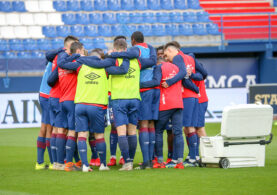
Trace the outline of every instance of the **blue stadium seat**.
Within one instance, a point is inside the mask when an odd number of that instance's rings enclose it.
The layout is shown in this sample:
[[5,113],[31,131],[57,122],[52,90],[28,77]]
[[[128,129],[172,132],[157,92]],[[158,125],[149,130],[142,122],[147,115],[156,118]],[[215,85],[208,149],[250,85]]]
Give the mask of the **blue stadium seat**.
[[17,54],[17,58],[31,58],[31,53],[30,52],[26,52],[22,51],[23,52],[18,52]]
[[197,22],[197,18],[195,12],[183,12],[183,18],[185,22],[191,22],[192,23]]
[[155,36],[165,36],[166,35],[165,26],[161,24],[153,24],[152,27],[152,35]]
[[56,30],[58,37],[65,37],[69,35],[70,33],[70,27],[68,26],[62,25],[64,26],[58,26],[57,25]]
[[189,36],[193,35],[193,31],[192,26],[191,24],[180,24],[178,25],[179,29],[179,33],[180,35]]
[[62,12],[67,11],[67,6],[66,1],[57,0],[59,1],[54,1],[53,4],[54,9],[56,9],[58,11]]
[[135,9],[134,6],[134,0],[121,0],[121,9],[126,10],[134,10]]
[[162,9],[169,10],[174,9],[173,2],[170,0],[160,0],[160,4]]
[[83,37],[85,35],[83,26],[77,25],[73,25],[75,26],[71,26],[71,34],[74,36],[79,37]]
[[76,18],[75,14],[71,13],[64,13],[66,14],[62,14],[62,20],[65,24],[72,25],[77,24]]
[[43,26],[42,31],[45,36],[48,37],[52,38],[57,36],[56,29],[54,26]]
[[107,6],[106,1],[102,0],[94,0],[94,6],[95,10],[104,11],[108,10],[107,9]]
[[139,23],[144,23],[142,14],[140,13],[134,12],[129,14],[130,22],[132,23],[141,24]]
[[9,42],[9,46],[11,50],[18,51],[23,51],[24,49],[24,47],[22,43],[22,40],[18,39],[10,39]]
[[125,25],[127,26],[123,26],[122,29],[122,34],[125,36],[131,36],[133,32],[137,31],[138,27],[139,26],[133,25]]
[[156,17],[154,13],[152,12],[144,12],[143,15],[143,21],[146,23],[156,23]]
[[52,48],[58,49],[59,48],[63,47],[64,45],[64,40],[60,38],[56,38],[51,40]]
[[110,25],[99,25],[98,27],[98,31],[99,35],[108,37],[111,36],[112,36],[111,27]]
[[209,23],[207,24],[206,25],[206,29],[208,34],[215,35],[220,35],[219,28],[217,24]]
[[116,24],[117,25],[112,25],[111,27],[111,31],[113,36],[117,36],[123,34],[123,32],[122,25]]
[[108,8],[109,10],[118,11],[120,10],[120,0],[108,0],[107,4],[108,2]]
[[13,1],[12,3],[13,9],[14,11],[19,12],[26,12],[25,5],[23,1]]
[[8,40],[2,39],[0,39],[0,51],[8,51],[9,49],[9,44]]
[[130,20],[129,15],[130,14],[123,12],[118,12],[120,13],[116,13],[117,23],[124,24],[130,23],[129,22],[129,18]]
[[73,0],[68,0],[67,3],[67,10],[70,11],[80,11],[81,10],[79,1]]
[[85,35],[91,37],[95,37],[99,35],[98,32],[98,30],[97,25],[88,25],[84,27]]
[[183,16],[184,15],[180,13],[182,12],[170,12],[170,21],[173,23],[182,23],[184,21]]
[[94,10],[94,6],[93,1],[89,0],[81,0],[80,2],[80,6],[81,10],[86,11],[93,11]]
[[169,13],[165,12],[157,12],[156,14],[156,18],[157,22],[162,23],[169,23],[170,21]]
[[31,57],[34,58],[45,58],[45,53],[40,51],[34,51],[32,52],[31,53]]
[[196,35],[206,35],[207,33],[206,29],[204,24],[194,24],[192,25],[193,29],[193,33]]
[[139,25],[138,27],[138,31],[142,32],[144,35],[145,36],[153,36],[151,26],[150,24],[145,24],[147,25]]
[[107,46],[105,44],[105,40],[102,38],[94,38],[93,40],[93,44],[95,48],[106,49],[107,49]]
[[90,15],[89,13],[90,23],[91,24],[102,24],[103,22],[103,18],[101,13],[91,13]]
[[9,58],[7,59],[12,58],[16,58],[17,57],[15,52],[6,51],[8,52],[3,52],[2,55],[4,58]]
[[174,8],[177,9],[182,9],[182,10],[187,8],[186,4],[184,0],[174,0]]
[[165,31],[166,35],[171,36],[178,36],[179,34],[179,28],[178,24],[166,24],[165,27]]
[[52,48],[51,40],[45,39],[39,39],[38,38],[37,43],[39,50],[51,50]]
[[197,21],[200,22],[210,22],[209,15],[207,12],[203,11],[199,12],[197,12],[196,16],[197,14]]
[[31,51],[38,50],[37,44],[36,40],[32,39],[24,39],[23,42],[24,50],[30,50]]
[[199,1],[200,0],[187,0],[188,8],[193,9],[202,9],[200,6]]
[[138,10],[146,10],[147,9],[146,2],[145,0],[134,0],[135,8]]
[[86,50],[90,50],[94,48],[93,44],[93,40],[91,39],[86,38],[82,38],[81,37],[80,42],[83,43],[84,47]]
[[75,17],[76,17],[76,23],[81,24],[85,24],[83,25],[90,24],[90,19],[88,14],[81,13],[77,13]]
[[15,11],[13,9],[12,2],[8,1],[0,1],[0,11],[3,12],[10,12]]
[[103,13],[103,22],[107,24],[113,24],[117,23],[116,18],[116,17],[115,13],[107,12],[105,13]]
[[147,0],[147,5],[148,9],[154,10],[158,10],[161,9],[159,0]]

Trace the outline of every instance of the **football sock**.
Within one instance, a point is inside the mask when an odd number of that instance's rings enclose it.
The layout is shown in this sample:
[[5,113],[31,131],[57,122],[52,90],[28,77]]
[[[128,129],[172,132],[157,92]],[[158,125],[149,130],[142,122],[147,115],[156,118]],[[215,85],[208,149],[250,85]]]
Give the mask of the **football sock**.
[[197,134],[197,140],[196,153],[196,160],[199,160],[199,150],[200,142],[200,138]]
[[110,143],[110,155],[112,156],[116,156],[116,152],[117,148],[118,138],[117,131],[112,129],[110,135],[110,141],[109,139]]
[[106,167],[106,146],[105,139],[103,138],[99,139],[97,139],[96,142],[96,146],[97,152],[100,158],[100,162],[101,164],[103,163]]
[[121,151],[121,155],[123,156],[125,163],[131,162],[130,161],[129,150],[129,146],[128,141],[126,135],[121,135],[123,136],[118,136],[118,139],[119,147]]
[[57,154],[57,162],[61,164],[64,164],[65,154],[65,149],[66,139],[66,135],[64,134],[57,134],[56,140]]
[[[140,147],[142,152],[143,158],[143,162],[148,162],[149,160],[149,137],[148,128],[140,128],[139,133],[139,139]],[[132,159],[131,155],[131,151],[130,154],[130,156]],[[128,139],[129,141],[129,137],[128,135]],[[130,147],[130,142],[129,145]]]
[[79,162],[80,160],[79,154],[78,151],[77,143],[75,141],[75,147],[74,156],[75,162]]
[[156,141],[155,146],[155,151],[158,159],[163,159],[163,134],[161,133],[158,134],[156,131],[155,138]]
[[79,137],[78,140],[78,148],[82,163],[83,164],[87,166],[89,166],[89,164],[87,158],[87,147],[86,138],[82,137]]
[[71,136],[68,136],[66,144],[66,162],[69,163],[67,162],[72,162],[73,160],[73,156],[75,152],[76,146],[76,138]]
[[53,164],[52,154],[51,151],[50,142],[50,138],[46,138],[46,145],[49,157],[50,163]]
[[91,157],[91,159],[97,159],[98,157],[97,151],[96,148],[96,144],[95,140],[90,140],[89,142],[92,154]]
[[189,151],[190,161],[193,162],[195,161],[196,157],[196,153],[197,139],[197,135],[194,131],[193,133],[189,133],[188,135],[189,147]]
[[57,162],[57,154],[56,139],[56,134],[52,133],[50,141],[51,152],[52,156],[53,163],[56,162]]
[[45,139],[45,137],[38,137],[37,140],[37,162],[40,164],[44,162],[44,154],[46,146]]
[[184,145],[184,140],[182,134],[182,130],[181,133],[176,135],[176,133],[173,138],[173,142],[174,150],[176,150],[175,154],[176,156],[175,161],[177,158],[178,162],[180,159],[183,159]]
[[148,129],[149,131],[149,160],[152,160],[154,155],[155,141],[155,128],[150,128]]
[[130,160],[133,162],[135,156],[137,145],[137,136],[136,134],[134,135],[129,135],[128,138],[129,152]]

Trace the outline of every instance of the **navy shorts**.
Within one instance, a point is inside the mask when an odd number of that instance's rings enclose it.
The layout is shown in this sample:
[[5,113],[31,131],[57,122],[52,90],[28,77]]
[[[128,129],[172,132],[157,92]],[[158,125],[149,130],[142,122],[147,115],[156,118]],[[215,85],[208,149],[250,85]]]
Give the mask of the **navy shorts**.
[[87,131],[94,133],[104,133],[106,120],[106,114],[107,110],[97,106],[80,104],[76,104],[75,107],[76,130],[76,132]]
[[62,119],[64,119],[63,115],[61,111],[61,104],[59,102],[59,98],[54,98],[50,97],[49,99],[50,107],[50,122],[52,126],[62,128],[66,128],[66,122]]
[[170,118],[166,125],[166,128],[164,128],[168,131],[172,131],[172,122]]
[[108,111],[108,115],[110,123],[110,124],[114,123],[114,117],[112,107],[112,101],[110,97],[109,98]]
[[62,112],[62,117],[64,117],[63,119],[66,123],[66,127],[70,130],[75,130],[75,106],[74,101],[63,101],[65,102],[61,102]]
[[138,121],[138,117],[139,111],[140,101],[137,99],[121,99],[117,100],[112,100],[112,107],[114,118],[115,127],[121,126],[122,125],[126,125],[130,123],[134,125],[137,125]]
[[196,127],[196,126],[198,122],[198,99],[196,98],[183,98],[183,103],[184,107],[183,112],[183,126],[186,127]]
[[147,91],[141,92],[141,100],[139,110],[139,120],[158,120],[159,111],[160,95],[160,90],[158,89],[152,89]]
[[205,114],[207,110],[208,104],[208,102],[202,102],[204,103],[199,103],[198,108],[198,122],[196,126],[197,127],[204,127],[205,125]]
[[49,99],[44,97],[39,96],[39,100],[42,112],[41,118],[41,122],[45,124],[50,124],[50,106]]

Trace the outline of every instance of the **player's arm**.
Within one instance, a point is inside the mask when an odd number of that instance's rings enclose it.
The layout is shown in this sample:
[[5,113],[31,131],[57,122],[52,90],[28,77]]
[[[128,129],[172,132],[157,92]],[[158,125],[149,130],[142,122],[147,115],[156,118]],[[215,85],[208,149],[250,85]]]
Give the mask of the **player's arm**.
[[159,86],[161,82],[162,76],[161,66],[159,64],[157,67],[156,65],[153,72],[153,76],[152,80],[140,83],[140,88],[150,88],[154,87]]
[[182,56],[178,55],[176,55],[173,59],[172,63],[176,65],[179,69],[179,72],[172,78],[165,81],[166,82],[168,86],[170,86],[181,80],[186,76],[187,72],[185,67],[186,67],[184,62]]
[[114,64],[114,59],[110,58],[105,58],[107,59],[102,60],[99,58],[95,56],[83,56],[85,57],[81,57],[76,60],[78,62],[94,68],[103,68],[111,66],[115,65]]
[[[110,75],[119,75],[126,74],[128,72],[129,66],[129,59],[124,58],[123,60],[123,64],[122,62],[121,66],[112,66],[105,68],[106,72]],[[116,63],[115,61],[117,60],[113,59],[114,60],[114,64]]]
[[[197,75],[193,75],[192,73],[191,77],[192,79],[200,81],[203,80],[205,80],[208,74],[207,70],[203,67],[202,63],[200,62],[196,59],[194,54],[193,53],[189,53],[188,55],[194,58],[195,62],[195,68],[196,72],[195,74]],[[200,73],[202,76],[202,77],[199,75]]]
[[106,57],[119,58],[129,58],[127,59],[139,58],[140,54],[140,51],[138,47],[133,47],[129,48],[127,51],[121,52],[113,52],[109,55]]
[[78,62],[74,62],[70,61],[71,62],[65,62],[59,65],[60,68],[68,70],[76,70],[74,71],[78,70],[78,69],[82,64]]
[[59,49],[47,51],[45,55],[47,60],[47,61],[52,62],[56,56],[57,55],[61,52],[64,51],[63,48],[59,48]]
[[182,85],[186,88],[191,90],[198,94],[199,92],[199,88],[190,80],[192,79],[188,79],[184,78],[182,81]]
[[155,49],[150,45],[148,43],[148,46],[150,50],[150,57],[148,58],[140,58],[138,59],[141,65],[141,69],[143,69],[151,67],[155,65],[156,65],[157,61],[157,57]]
[[47,80],[47,82],[50,87],[54,87],[56,83],[59,79],[58,72],[58,67],[56,67],[53,72],[52,71]]
[[62,56],[58,56],[58,60],[57,63],[58,67],[62,68],[65,63],[72,62],[74,60],[78,59],[80,56],[80,54],[76,54],[68,55],[68,54],[64,52],[64,53],[60,55]]

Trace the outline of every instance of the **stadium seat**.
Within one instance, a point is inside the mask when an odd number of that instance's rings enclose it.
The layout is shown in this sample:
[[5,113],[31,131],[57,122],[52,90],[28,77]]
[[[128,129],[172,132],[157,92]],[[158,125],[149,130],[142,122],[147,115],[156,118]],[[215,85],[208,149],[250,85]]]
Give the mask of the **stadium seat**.
[[182,12],[170,12],[169,17],[170,15],[170,21],[173,23],[182,23],[184,21],[183,16],[184,15],[180,13]]
[[160,0],[160,4],[162,9],[169,10],[174,9],[174,8],[172,0]]
[[91,24],[102,24],[103,22],[103,17],[101,13],[91,13],[90,15],[89,13],[90,23]]
[[56,28],[57,36],[60,37],[65,37],[69,35],[70,35],[70,27],[69,26],[61,25],[62,26],[57,26]]
[[153,24],[152,27],[152,36],[165,36],[166,35],[165,26],[162,24]]
[[65,24],[72,25],[77,24],[77,23],[76,19],[75,14],[71,13],[64,13],[66,14],[62,14],[62,20],[64,23]]
[[193,29],[193,33],[196,35],[206,35],[207,34],[206,29],[204,24],[194,24],[192,25]]
[[13,9],[12,2],[8,1],[0,1],[0,11],[3,12],[10,12],[15,11]]
[[177,9],[181,9],[182,10],[187,8],[186,3],[184,0],[174,0],[174,8]]
[[111,31],[113,36],[121,35],[123,32],[122,26],[118,24],[114,25],[111,26]]
[[209,15],[207,12],[203,11],[199,12],[197,12],[196,16],[197,14],[197,21],[200,22],[210,22]]
[[110,25],[99,25],[98,27],[98,31],[99,35],[108,37],[111,36],[112,36],[111,27]]
[[183,12],[183,20],[186,22],[191,22],[192,23],[197,22],[197,18],[195,12]]
[[0,13],[0,26],[5,26],[7,24],[6,19],[6,14],[4,14]]
[[42,29],[43,34],[47,37],[48,37],[52,38],[57,36],[56,30],[54,26],[44,26]]
[[14,1],[12,2],[13,10],[16,12],[26,12],[25,5],[23,1]]
[[98,36],[98,30],[97,25],[88,25],[84,27],[85,35],[90,37],[94,37]]
[[108,8],[109,10],[118,11],[120,10],[120,0],[108,0],[107,4],[108,2]]
[[33,14],[29,13],[24,13],[20,14],[20,20],[22,25],[34,25],[34,19]]
[[142,14],[137,12],[134,12],[129,14],[130,22],[133,23],[137,24],[144,23]]
[[207,24],[206,25],[206,29],[208,34],[215,35],[219,35],[220,34],[219,29],[217,24],[209,23]]
[[159,0],[147,0],[147,3],[148,9],[154,10],[158,10],[162,8],[160,8],[160,4]]
[[154,13],[152,12],[144,12],[143,15],[143,21],[146,23],[155,23],[156,21],[156,17]]
[[138,10],[146,10],[147,9],[146,2],[145,0],[134,0],[135,8]]
[[179,30],[178,26],[179,28],[178,24],[165,24],[165,34],[169,36],[178,36],[179,34]]
[[52,49],[52,45],[50,40],[46,39],[39,39],[38,38],[37,43],[39,50],[51,50]]
[[136,31],[137,31],[138,27],[137,25],[126,25],[128,26],[123,26],[122,30],[124,35],[129,36],[131,36],[132,33]]
[[25,26],[17,26],[15,27],[14,28],[14,33],[16,38],[30,38],[30,33],[29,35],[28,28]]
[[45,13],[35,13],[33,16],[34,20],[34,24],[39,25],[49,25],[50,20],[48,23],[48,15]]
[[117,23],[116,18],[116,17],[115,13],[109,12],[105,12],[107,13],[103,13],[102,17],[103,15],[103,22],[105,22],[107,24],[113,24]]
[[124,24],[126,24],[130,22],[129,14],[124,12],[118,12],[120,13],[116,13],[117,23]]
[[64,46],[64,40],[60,38],[56,38],[51,40],[52,48],[56,48],[56,49],[60,48]]
[[79,1],[73,0],[68,0],[67,3],[67,10],[70,11],[80,11],[81,9],[80,10],[80,5]]
[[8,13],[6,16],[6,23],[10,25],[19,25],[21,24],[20,19],[20,15],[17,13]]
[[45,58],[45,53],[40,51],[34,51],[32,52],[31,53],[31,57],[34,58]]
[[84,24],[85,25],[90,24],[90,22],[89,15],[84,13],[77,13],[75,17],[76,17],[76,23],[80,24]]
[[107,9],[107,6],[106,1],[100,0],[94,0],[94,6],[95,10],[104,11],[108,10]]
[[8,40],[4,39],[0,39],[0,51],[8,51],[9,49],[9,44]]
[[39,26],[29,26],[28,29],[28,31],[30,38],[43,38],[45,37],[42,32],[42,28]]
[[71,31],[71,34],[74,36],[79,37],[83,37],[84,35],[84,30],[83,26],[77,25],[72,26],[70,27]]
[[168,13],[164,12],[157,12],[156,14],[156,18],[157,22],[162,23],[166,23],[170,22],[170,18]]
[[93,44],[95,48],[106,49],[107,49],[107,46],[105,44],[105,40],[102,38],[94,38],[93,40]]
[[8,58],[8,59],[12,58],[16,58],[17,57],[16,53],[8,51],[7,52],[3,52],[2,55],[4,58]]
[[37,44],[36,40],[32,39],[24,39],[23,42],[24,50],[30,50],[31,51],[38,50]]
[[17,54],[17,58],[31,58],[31,53],[30,52],[26,52],[22,51],[23,52],[18,52]]
[[188,8],[193,9],[202,9],[200,6],[199,1],[200,0],[187,0]]
[[134,0],[121,0],[121,9],[126,10],[130,10],[128,11],[133,10],[135,9],[134,6]]
[[89,0],[81,0],[80,2],[80,6],[81,10],[86,11],[93,11],[94,10],[94,6],[93,1]]
[[25,1],[25,6],[27,11],[30,12],[40,12],[39,1],[37,0],[27,0],[29,1]]
[[24,49],[24,47],[22,43],[22,40],[18,39],[10,39],[9,42],[9,46],[11,50],[16,51],[23,51]]
[[53,7],[53,1],[49,0],[42,0],[44,1],[39,1],[39,8],[41,12],[45,12],[50,13],[48,12],[53,12],[55,11]]
[[81,38],[80,41],[82,43],[83,43],[85,49],[90,50],[94,48],[92,39],[85,38]]
[[65,1],[57,0],[59,1],[53,1],[53,5],[54,9],[55,9],[60,12],[64,12],[67,11],[67,5]]
[[138,27],[138,31],[141,31],[144,35],[145,36],[151,36],[152,34],[151,25],[147,24],[145,25],[139,25]]
[[178,26],[179,30],[179,34],[185,36],[189,36],[193,35],[193,31],[192,26],[191,24],[179,24]]
[[9,26],[4,26],[0,28],[1,32],[0,33],[1,37],[4,38],[8,39],[15,38],[14,29],[13,27]]
[[51,22],[52,25],[63,25],[64,23],[62,21],[62,17],[60,13],[48,13],[48,21]]

